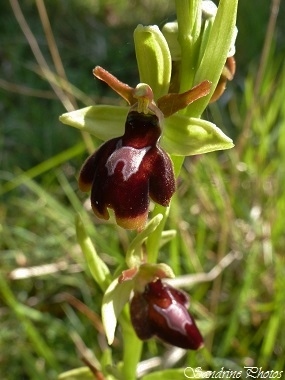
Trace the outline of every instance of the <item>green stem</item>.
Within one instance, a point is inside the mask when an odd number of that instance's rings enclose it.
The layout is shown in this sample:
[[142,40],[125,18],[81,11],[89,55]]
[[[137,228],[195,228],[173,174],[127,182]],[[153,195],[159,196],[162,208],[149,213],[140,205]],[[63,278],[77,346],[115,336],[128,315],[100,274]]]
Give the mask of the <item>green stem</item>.
[[180,84],[180,92],[184,92],[193,86],[196,69],[198,52],[197,51],[197,42],[199,38],[201,26],[201,0],[177,0],[175,1],[178,26],[178,39],[181,49],[181,68],[180,73],[181,77]]
[[162,214],[163,218],[158,226],[149,236],[146,243],[148,262],[151,263],[156,263],[157,261],[160,245],[161,235],[164,229],[165,223],[168,216],[169,211],[169,207],[167,208],[160,205],[156,204],[154,209],[152,213],[152,217],[157,216],[155,215]]
[[137,336],[132,326],[130,319],[129,310],[126,306],[120,318],[120,324],[122,329],[122,333],[124,341],[123,363],[122,374],[122,379],[135,380],[136,376],[137,365],[140,360],[142,351],[143,343]]

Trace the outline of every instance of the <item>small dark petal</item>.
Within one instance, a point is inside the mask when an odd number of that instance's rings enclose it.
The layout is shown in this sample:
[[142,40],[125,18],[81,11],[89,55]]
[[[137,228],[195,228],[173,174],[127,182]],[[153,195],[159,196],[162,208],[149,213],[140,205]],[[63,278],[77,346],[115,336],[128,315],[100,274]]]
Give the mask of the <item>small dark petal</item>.
[[130,311],[131,321],[135,331],[138,337],[143,340],[147,340],[153,336],[153,333],[150,326],[148,316],[148,309],[149,307],[147,302],[141,293],[136,293],[133,297],[130,304]]

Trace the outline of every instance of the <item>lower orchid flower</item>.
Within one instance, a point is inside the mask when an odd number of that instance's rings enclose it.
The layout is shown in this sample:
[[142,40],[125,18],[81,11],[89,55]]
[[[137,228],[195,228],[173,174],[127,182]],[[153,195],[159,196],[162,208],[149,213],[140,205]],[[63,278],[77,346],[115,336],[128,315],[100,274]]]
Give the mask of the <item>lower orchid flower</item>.
[[155,281],[148,283],[142,293],[136,292],[131,300],[130,309],[131,320],[136,333],[140,339],[145,340],[150,338],[154,335],[169,344],[186,349],[197,350],[203,346],[203,339],[198,329],[192,316],[188,311],[188,296],[183,292],[163,283],[159,278]]

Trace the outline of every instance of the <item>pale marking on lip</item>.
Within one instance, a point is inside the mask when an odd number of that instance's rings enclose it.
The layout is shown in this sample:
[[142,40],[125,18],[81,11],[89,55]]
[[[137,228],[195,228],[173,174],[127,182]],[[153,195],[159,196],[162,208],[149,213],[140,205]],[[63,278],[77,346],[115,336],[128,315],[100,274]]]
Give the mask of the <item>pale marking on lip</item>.
[[174,303],[170,305],[165,309],[162,308],[154,304],[153,306],[156,311],[161,315],[163,316],[166,321],[168,326],[172,329],[177,331],[181,333],[181,332],[185,333],[187,324],[192,324],[191,318],[189,318],[189,315],[186,309],[181,305],[175,301],[174,302]]
[[151,146],[146,147],[138,149],[131,147],[125,146],[121,146],[121,141],[117,145],[117,149],[111,154],[107,161],[105,165],[108,171],[108,175],[111,176],[114,174],[116,167],[119,162],[123,162],[124,164],[122,170],[123,178],[125,182],[134,174],[138,171],[143,159],[145,155],[151,147]]

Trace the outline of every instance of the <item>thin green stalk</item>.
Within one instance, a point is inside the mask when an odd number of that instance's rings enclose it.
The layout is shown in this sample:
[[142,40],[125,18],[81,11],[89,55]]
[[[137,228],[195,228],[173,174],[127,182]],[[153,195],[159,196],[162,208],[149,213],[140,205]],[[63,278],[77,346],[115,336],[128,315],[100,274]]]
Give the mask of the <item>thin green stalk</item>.
[[166,208],[160,205],[156,204],[153,211],[152,216],[153,217],[159,214],[163,214],[163,218],[158,226],[150,236],[148,237],[146,245],[147,249],[148,261],[150,263],[156,263],[157,261],[159,251],[161,236],[164,229],[164,228],[168,214],[168,208]]
[[197,63],[196,58],[198,56],[196,47],[200,32],[201,24],[200,20],[201,20],[201,0],[176,0],[175,2],[179,34],[178,32],[178,39],[181,49],[181,71],[180,92],[186,91],[193,86]]
[[136,379],[136,374],[137,366],[140,360],[142,351],[143,343],[137,336],[132,326],[130,319],[129,311],[126,306],[120,318],[120,323],[122,330],[122,334],[124,341],[123,364],[122,373],[123,379],[134,380]]

